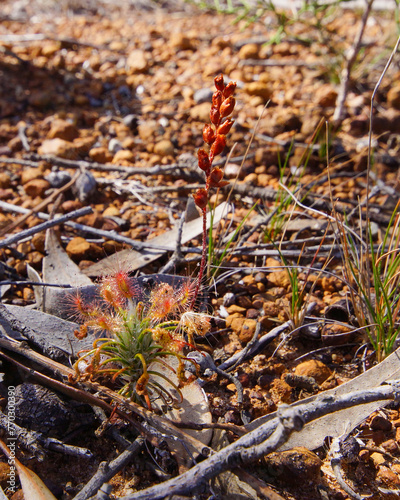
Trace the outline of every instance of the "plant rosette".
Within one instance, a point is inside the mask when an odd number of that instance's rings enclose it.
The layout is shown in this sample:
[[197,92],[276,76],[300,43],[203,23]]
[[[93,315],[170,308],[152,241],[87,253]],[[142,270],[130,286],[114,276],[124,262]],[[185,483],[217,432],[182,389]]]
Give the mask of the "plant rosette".
[[[195,280],[167,275],[147,276],[141,279],[130,278],[127,273],[120,272],[103,278],[98,285],[88,286],[80,289],[64,291],[64,302],[68,301],[81,326],[75,333],[78,338],[94,334],[93,347],[82,352],[74,365],[78,379],[100,380],[109,384],[122,395],[151,409],[159,410],[174,421],[211,423],[211,416],[206,396],[192,373],[185,371],[186,352],[195,349],[194,335],[206,333],[210,324],[207,316],[191,310],[190,306]],[[200,434],[204,443],[208,443],[212,433],[206,430]],[[182,449],[178,455],[185,456]]]

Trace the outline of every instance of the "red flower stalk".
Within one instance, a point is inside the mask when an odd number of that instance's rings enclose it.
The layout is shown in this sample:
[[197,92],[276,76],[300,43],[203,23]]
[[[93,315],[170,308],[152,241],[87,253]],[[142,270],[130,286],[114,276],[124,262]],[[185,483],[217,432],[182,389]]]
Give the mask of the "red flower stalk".
[[221,188],[229,183],[223,180],[223,171],[217,167],[212,168],[212,164],[215,156],[221,154],[226,145],[226,135],[230,130],[234,121],[227,117],[233,112],[235,105],[235,100],[233,96],[237,84],[231,81],[225,86],[222,74],[213,79],[216,89],[212,97],[212,104],[210,112],[210,120],[213,125],[205,124],[203,131],[203,141],[210,146],[209,154],[203,148],[198,151],[198,167],[205,172],[206,180],[205,188],[198,189],[194,195],[195,204],[201,209],[203,218],[202,253],[200,268],[195,291],[190,305],[193,306],[197,297],[202,279],[206,263],[207,245],[206,213],[210,188]]

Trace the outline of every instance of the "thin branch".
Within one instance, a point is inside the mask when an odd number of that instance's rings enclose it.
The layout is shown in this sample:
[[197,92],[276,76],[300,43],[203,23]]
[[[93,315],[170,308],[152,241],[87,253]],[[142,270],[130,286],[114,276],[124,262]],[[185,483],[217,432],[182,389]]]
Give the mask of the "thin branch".
[[54,438],[47,438],[40,432],[29,430],[19,426],[15,422],[11,422],[5,414],[0,411],[0,427],[9,433],[11,428],[13,434],[8,435],[16,439],[25,449],[34,454],[34,455],[39,461],[43,461],[45,457],[44,448],[71,456],[90,458],[93,456],[90,450],[80,447],[66,444],[59,440]]
[[[136,166],[132,167],[119,165],[111,165],[95,162],[91,162],[83,160],[70,160],[50,155],[40,155],[32,152],[27,159],[11,158],[0,157],[0,164],[17,164],[34,167],[39,167],[40,163],[44,161],[50,164],[66,168],[79,169],[91,169],[101,171],[110,172],[114,171],[123,173],[127,175],[143,175],[147,176],[152,175],[172,174],[175,172],[177,176],[182,176],[182,169],[190,169],[188,165],[184,162],[179,162],[169,165],[156,165],[152,167],[141,168]],[[239,156],[228,159],[233,163],[241,163],[246,157],[243,156]],[[213,162],[216,166],[225,164],[227,158],[222,158]],[[254,157],[256,153],[251,153],[246,156],[247,159]],[[195,159],[193,163],[197,166]]]
[[26,280],[17,281],[9,280],[3,280],[5,281],[0,281],[0,286],[5,285],[13,285],[20,286],[18,285],[27,286],[36,286],[51,287],[68,289],[70,288],[74,288],[72,285],[68,284],[56,284],[52,283],[38,282]]
[[286,257],[291,257],[295,258],[300,257],[313,257],[316,250],[320,249],[320,255],[323,255],[324,251],[328,255],[333,251],[337,251],[341,248],[339,244],[337,245],[326,245],[307,247],[303,250],[284,250],[280,251],[276,250],[262,249],[257,250],[252,247],[242,247],[238,249],[235,249],[230,252],[230,256],[234,256],[241,255],[239,256],[249,255],[253,257],[264,257],[268,256],[273,257],[275,256],[278,257],[282,255]]
[[[214,361],[210,354],[205,352],[193,351],[187,355],[188,358],[193,360],[199,365],[200,371],[202,374],[207,370],[214,372],[226,378],[232,382],[235,386],[237,391],[237,401],[240,407],[243,403],[243,389],[242,385],[238,379],[215,365]],[[249,422],[243,422],[247,424]]]
[[19,226],[29,218],[30,216],[35,214],[48,205],[53,201],[62,193],[67,190],[74,185],[76,181],[80,174],[81,173],[77,172],[73,177],[68,183],[56,190],[49,196],[37,205],[32,209],[27,211],[24,215],[12,223],[1,230],[0,231],[0,236],[3,236]]
[[[9,437],[9,438],[16,439],[21,443],[22,447],[34,455],[39,461],[43,461],[46,455],[42,446],[39,441],[40,433],[35,431],[29,431],[26,429],[20,427],[14,422],[10,422],[6,414],[0,411],[0,428],[9,433]],[[11,427],[13,435],[10,433]]]
[[111,479],[124,467],[129,464],[132,460],[140,451],[144,443],[144,439],[140,435],[134,442],[130,444],[126,450],[109,463],[107,462],[101,462],[96,473],[78,494],[72,500],[85,500],[95,495],[102,485]]
[[[49,155],[30,154],[29,158],[38,164],[40,162],[45,161],[50,164],[66,168],[70,168],[82,170],[83,169],[89,169],[108,172],[114,171],[123,173],[127,175],[158,175],[170,173],[175,171],[179,172],[182,166],[179,162],[171,165],[156,165],[149,168],[133,167],[117,165],[109,165],[101,163],[82,160],[71,160]],[[12,159],[7,162],[12,163]],[[3,157],[0,161],[4,161]]]
[[[260,323],[257,323],[256,331],[257,333],[250,342],[250,346],[247,345],[243,350],[237,352],[218,367],[222,370],[232,370],[240,363],[252,358],[261,351],[282,333],[291,328],[293,329],[293,324],[292,320],[289,320],[274,328],[264,335],[257,339],[259,329],[261,329]],[[315,307],[316,303],[312,302],[307,305],[305,312],[305,316],[311,313]]]
[[371,166],[372,144],[373,116],[373,110],[375,97],[377,92],[388,69],[391,64],[400,44],[400,36],[399,36],[396,43],[386,64],[376,84],[371,97],[370,114],[368,140],[367,170],[367,192],[366,196],[367,204],[367,215],[369,211],[368,206],[370,184],[369,180],[371,176]]
[[258,59],[245,59],[240,61],[239,62],[238,67],[247,66],[251,66],[274,67],[286,67],[290,66],[301,67],[306,67],[311,69],[321,67],[324,63],[311,63],[304,61],[300,61],[296,59],[287,60],[267,59],[262,60]]
[[161,274],[166,274],[171,271],[176,269],[176,267],[180,265],[185,260],[182,252],[182,248],[181,244],[183,229],[185,221],[185,212],[183,212],[179,221],[176,242],[176,247],[174,252],[168,263],[158,271]]
[[331,457],[331,466],[337,481],[340,486],[349,496],[355,500],[363,500],[363,498],[354,491],[345,481],[343,477],[341,467],[342,458],[343,460],[341,437],[333,439],[330,449],[329,454]]
[[189,494],[198,490],[200,484],[206,482],[217,475],[228,470],[233,470],[237,467],[247,465],[276,450],[285,442],[293,431],[300,431],[304,425],[325,415],[356,406],[382,400],[393,400],[398,401],[400,397],[400,380],[390,385],[381,386],[377,388],[351,392],[343,396],[327,397],[322,394],[313,401],[295,406],[282,405],[278,412],[278,416],[266,422],[256,429],[252,431],[179,476],[142,491],[123,497],[123,500],[160,500],[172,495]]
[[72,219],[81,217],[88,214],[93,213],[92,207],[88,206],[73,211],[64,215],[56,217],[55,218],[42,223],[20,232],[0,241],[0,248],[6,247],[23,239],[60,224],[62,224]]
[[[286,191],[296,204],[305,210],[310,210],[310,211],[328,219],[330,221],[336,223],[337,219],[336,218],[318,210],[312,207],[308,207],[299,201],[291,191],[283,184],[279,182],[280,187]],[[354,237],[365,247],[365,242],[362,241],[359,235],[352,230],[349,226],[343,224],[343,227]]]
[[[106,231],[70,221],[64,224],[76,230],[81,231],[84,233],[91,234],[97,237],[102,237],[130,245],[133,249],[141,250],[147,248],[163,251],[171,251],[171,248],[152,244],[149,242],[143,242],[131,239],[132,238],[125,237],[113,231]],[[26,213],[31,211],[22,207],[13,205],[9,203],[0,201],[0,208],[3,208],[4,210],[13,211],[21,213]],[[43,219],[47,220],[51,217],[47,214],[40,212],[36,214],[36,216]]]
[[[261,332],[261,323],[258,321],[252,338],[246,345],[244,349],[239,353],[240,355],[236,360],[234,364],[228,367],[231,371],[232,370],[236,368],[240,363],[244,362],[245,359],[248,359],[249,354],[256,344],[259,336]],[[221,367],[218,369],[221,370]]]
[[366,7],[362,17],[360,27],[352,46],[349,51],[345,66],[341,73],[341,80],[338,94],[336,107],[334,112],[333,119],[332,118],[334,124],[339,124],[343,117],[344,111],[344,107],[350,84],[351,72],[361,47],[362,39],[367,22],[374,0],[366,0]]
[[90,43],[80,41],[76,39],[61,37],[56,37],[47,35],[45,34],[40,33],[36,34],[24,34],[20,35],[14,34],[4,34],[0,36],[0,41],[15,44],[28,42],[35,41],[40,41],[47,40],[58,41],[65,46],[71,47],[75,45],[97,49],[97,50],[104,49],[110,50],[108,46],[104,45],[101,46]]
[[27,125],[23,124],[25,125],[20,125],[18,128],[18,136],[21,141],[23,147],[26,151],[30,151],[30,147],[28,139],[26,135]]
[[313,151],[319,151],[321,146],[318,144],[305,143],[291,140],[293,139],[285,140],[281,140],[265,134],[256,134],[256,138],[268,143],[280,146],[284,148],[295,147],[301,147]]

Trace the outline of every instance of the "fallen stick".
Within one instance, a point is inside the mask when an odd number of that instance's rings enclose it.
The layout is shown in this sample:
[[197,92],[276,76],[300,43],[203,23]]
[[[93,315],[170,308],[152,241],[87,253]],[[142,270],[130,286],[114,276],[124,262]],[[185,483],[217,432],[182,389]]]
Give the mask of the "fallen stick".
[[0,427],[7,433],[12,425],[13,432],[19,443],[36,457],[39,461],[43,461],[45,457],[44,448],[71,456],[79,457],[92,458],[93,456],[91,452],[86,448],[67,444],[55,438],[45,436],[40,432],[32,430],[28,430],[18,425],[13,421],[10,421],[7,415],[0,411]]
[[[191,168],[184,162],[179,162],[169,165],[155,165],[152,167],[133,167],[117,165],[111,165],[95,162],[91,162],[83,160],[71,160],[49,155],[40,155],[33,153],[29,155],[29,159],[10,158],[0,157],[0,164],[16,164],[34,167],[39,167],[40,163],[44,161],[53,165],[60,166],[66,168],[81,169],[90,169],[109,172],[115,171],[123,173],[127,175],[146,175],[144,176],[154,175],[171,174],[176,172],[178,176],[182,177],[182,169]],[[246,156],[241,155],[236,157],[230,158],[229,161],[233,163],[240,163],[246,158],[248,159],[254,157],[256,153],[251,153]],[[226,157],[214,162],[216,166],[226,164]],[[194,159],[194,165],[197,165],[195,157]]]
[[96,472],[89,481],[83,488],[72,500],[85,500],[95,495],[102,485],[108,481],[113,477],[135,457],[140,451],[144,443],[144,439],[140,436],[132,443],[118,456],[110,462],[101,462]]
[[347,57],[345,61],[345,67],[342,69],[340,77],[340,83],[338,95],[336,102],[336,107],[332,119],[335,126],[339,125],[343,117],[345,104],[349,88],[351,77],[351,72],[361,48],[361,43],[374,0],[365,0],[365,9],[360,24],[358,32],[350,49]]
[[[177,230],[173,229],[168,232],[156,237],[148,242],[143,242],[123,236],[113,231],[107,231],[95,228],[74,222],[69,221],[64,224],[76,230],[99,237],[103,237],[107,239],[127,244],[136,250],[141,250],[150,249],[146,255],[142,255],[145,264],[159,257],[165,252],[173,252],[176,248],[169,243],[176,240],[176,234]],[[198,236],[200,232],[198,228],[198,220],[196,219],[184,224],[184,234],[183,240],[186,242]],[[29,210],[25,208],[2,201],[0,201],[0,208],[7,211],[26,214]],[[215,223],[219,221],[226,209],[225,204],[221,204],[218,208],[214,220]],[[39,211],[35,216],[46,220],[51,219],[49,215]],[[191,248],[181,247],[182,253],[196,253],[196,248]],[[160,245],[155,242],[161,241],[166,243]]]
[[53,193],[32,209],[27,211],[23,216],[12,223],[8,226],[0,230],[0,237],[10,232],[21,224],[32,215],[35,214],[48,205],[53,201],[62,193],[67,190],[74,185],[76,181],[80,174],[80,172],[76,172],[72,179],[66,184],[58,189],[56,189]]
[[3,248],[35,234],[48,229],[57,225],[62,224],[75,218],[78,218],[93,212],[92,208],[89,206],[87,206],[64,215],[56,217],[47,221],[13,235],[1,241],[0,242],[0,248]]
[[[163,251],[170,251],[171,249],[164,246],[159,246],[149,243],[142,242],[125,237],[113,231],[105,231],[81,224],[69,221],[64,224],[66,225],[80,231],[100,237],[102,237],[123,243],[126,243],[137,250],[141,250],[148,248]],[[0,206],[3,210],[19,212],[20,213],[27,214],[31,210],[5,202],[0,201]],[[39,218],[49,220],[50,216],[44,212],[40,212],[35,215]]]
[[344,409],[377,401],[390,400],[398,401],[400,397],[400,381],[397,380],[390,385],[386,385],[375,388],[352,392],[345,395],[336,397],[326,397],[323,393],[313,401],[295,406],[282,405],[275,418],[267,422],[211,456],[179,476],[131,495],[124,496],[121,500],[160,500],[173,495],[182,495],[199,492],[200,485],[221,473],[230,470],[234,470],[238,467],[247,465],[278,449],[290,436],[295,431],[300,431],[304,425],[324,416]]

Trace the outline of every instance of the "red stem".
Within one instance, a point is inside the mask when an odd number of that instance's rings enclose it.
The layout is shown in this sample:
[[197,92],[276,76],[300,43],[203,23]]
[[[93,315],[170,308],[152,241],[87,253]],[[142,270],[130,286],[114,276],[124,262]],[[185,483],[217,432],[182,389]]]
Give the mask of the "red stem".
[[206,263],[207,251],[207,229],[206,225],[207,221],[207,216],[206,218],[207,211],[206,207],[202,209],[203,224],[202,245],[202,254],[199,272],[197,279],[196,287],[194,293],[191,303],[190,308],[192,309],[194,305],[198,295],[202,280]]

